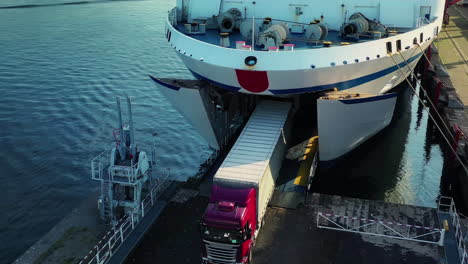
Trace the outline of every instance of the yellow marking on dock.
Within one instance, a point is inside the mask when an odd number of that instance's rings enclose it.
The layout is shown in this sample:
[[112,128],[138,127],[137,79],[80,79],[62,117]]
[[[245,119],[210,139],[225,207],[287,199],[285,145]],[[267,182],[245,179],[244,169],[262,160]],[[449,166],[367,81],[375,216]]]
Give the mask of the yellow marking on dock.
[[304,153],[304,156],[299,159],[301,162],[300,167],[298,171],[298,173],[294,181],[294,184],[297,185],[307,186],[309,174],[311,167],[312,167],[313,159],[318,148],[318,136],[316,136],[309,139],[307,146]]

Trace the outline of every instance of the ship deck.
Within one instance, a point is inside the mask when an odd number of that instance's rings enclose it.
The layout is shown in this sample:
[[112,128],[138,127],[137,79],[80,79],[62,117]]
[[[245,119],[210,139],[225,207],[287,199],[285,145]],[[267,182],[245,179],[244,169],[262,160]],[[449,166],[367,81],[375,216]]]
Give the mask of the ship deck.
[[[349,45],[367,42],[375,40],[369,36],[365,35],[360,36],[359,40],[347,38],[342,38],[339,31],[333,30],[329,30],[327,37],[322,41],[312,42],[314,41],[306,41],[305,33],[302,34],[290,33],[286,42],[284,43],[295,44],[294,49],[298,50],[319,49],[324,47],[323,41],[332,42],[332,46]],[[184,32],[184,28],[182,24],[180,24],[175,28],[180,32],[190,37],[203,42],[215,45],[219,45],[220,41],[219,35],[220,33],[218,29],[207,29],[205,34],[187,34]],[[234,32],[230,34],[230,48],[236,49],[236,41],[243,41],[242,35],[238,32]],[[413,30],[406,28],[389,28],[390,31],[395,31],[399,34],[407,32]],[[262,48],[257,46],[254,49],[259,51],[266,50]],[[251,41],[247,41],[245,45],[252,45]]]

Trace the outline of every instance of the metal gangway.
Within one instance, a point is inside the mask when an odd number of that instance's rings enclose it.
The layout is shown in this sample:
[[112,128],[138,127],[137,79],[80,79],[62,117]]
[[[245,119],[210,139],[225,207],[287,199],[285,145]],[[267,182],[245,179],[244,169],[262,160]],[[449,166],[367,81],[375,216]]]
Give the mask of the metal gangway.
[[98,202],[100,214],[101,218],[115,226],[122,217],[133,214],[133,217],[141,217],[140,208],[143,193],[148,192],[152,189],[155,184],[154,179],[150,176],[155,165],[155,151],[154,134],[153,137],[153,144],[149,155],[144,151],[138,149],[135,139],[135,134],[133,120],[131,99],[127,97],[128,117],[128,124],[123,123],[121,107],[121,99],[117,96],[118,128],[114,134],[116,141],[114,147],[103,152],[91,161],[91,179],[101,182],[101,193]]
[[138,149],[135,139],[131,99],[127,97],[128,115],[128,124],[123,123],[121,107],[121,99],[117,96],[118,129],[114,130],[115,145],[109,150],[104,151],[91,161],[91,179],[101,182],[101,192],[98,202],[100,217],[111,225],[110,229],[79,263],[84,264],[94,263],[103,264],[108,262],[142,221],[147,214],[157,205],[161,207],[166,203],[158,200],[169,185],[170,170],[158,172],[158,177],[154,177],[153,172],[156,168],[155,151],[155,134],[153,134],[153,142],[149,155],[145,152]]
[[87,254],[78,264],[103,264],[108,262],[114,255],[119,248],[123,245],[125,241],[132,233],[136,228],[140,222],[156,204],[159,198],[167,188],[170,182],[169,179],[171,173],[167,170],[160,177],[156,178],[152,188],[147,195],[141,202],[137,208],[135,208],[133,213],[126,215],[117,221],[117,222]]

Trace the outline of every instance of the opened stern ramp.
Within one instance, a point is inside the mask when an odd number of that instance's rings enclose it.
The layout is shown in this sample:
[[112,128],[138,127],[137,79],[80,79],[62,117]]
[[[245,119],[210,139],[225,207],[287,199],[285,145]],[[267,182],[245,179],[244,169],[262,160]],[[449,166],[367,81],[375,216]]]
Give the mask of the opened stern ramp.
[[224,90],[214,86],[204,81],[164,78],[160,78],[150,75],[149,77],[158,85],[162,93],[176,110],[188,121],[208,144],[211,147],[218,150],[224,148],[238,132],[254,109],[256,101],[256,96],[243,94]]
[[393,117],[395,107],[397,98],[397,93],[392,93],[379,95],[339,92],[329,92],[317,100],[318,129],[319,139],[319,151],[320,161],[332,161],[348,153],[389,125]]

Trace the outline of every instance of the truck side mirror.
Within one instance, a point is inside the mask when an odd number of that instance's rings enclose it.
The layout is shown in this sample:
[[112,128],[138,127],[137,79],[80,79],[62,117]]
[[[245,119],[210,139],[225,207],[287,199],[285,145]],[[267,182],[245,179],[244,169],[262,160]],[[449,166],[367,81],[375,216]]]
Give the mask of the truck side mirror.
[[251,239],[252,237],[252,229],[248,227],[246,229],[246,239]]

